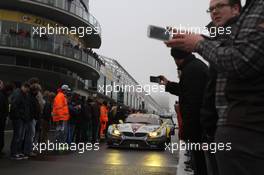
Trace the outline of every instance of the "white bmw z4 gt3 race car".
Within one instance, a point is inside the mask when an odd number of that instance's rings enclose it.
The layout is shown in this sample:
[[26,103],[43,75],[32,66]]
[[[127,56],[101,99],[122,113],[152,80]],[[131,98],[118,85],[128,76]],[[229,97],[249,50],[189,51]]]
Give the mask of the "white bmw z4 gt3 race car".
[[123,123],[110,125],[107,132],[107,143],[109,147],[132,148],[155,149],[161,149],[161,150],[165,148],[165,143],[170,141],[170,128],[167,127],[166,122],[162,122],[162,121],[158,115],[150,114],[143,114],[139,113],[137,114],[133,114],[129,115]]

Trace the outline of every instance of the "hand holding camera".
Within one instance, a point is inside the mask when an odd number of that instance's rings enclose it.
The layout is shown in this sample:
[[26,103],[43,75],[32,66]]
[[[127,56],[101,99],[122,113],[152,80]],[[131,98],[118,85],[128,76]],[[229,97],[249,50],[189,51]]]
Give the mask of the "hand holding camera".
[[165,76],[161,75],[159,76],[150,76],[150,82],[157,83],[161,85],[165,85],[166,86],[168,82],[169,82]]

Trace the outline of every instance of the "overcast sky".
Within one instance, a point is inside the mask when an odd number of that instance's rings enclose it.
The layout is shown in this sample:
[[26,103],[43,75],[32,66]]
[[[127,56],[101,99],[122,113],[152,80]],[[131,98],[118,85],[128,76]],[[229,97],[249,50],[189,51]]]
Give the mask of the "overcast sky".
[[179,26],[180,24],[185,26],[204,27],[210,20],[210,16],[205,12],[209,5],[209,0],[90,0],[90,11],[99,21],[102,27],[102,46],[97,52],[105,56],[116,59],[140,84],[149,84],[149,76],[163,74],[171,80],[177,81],[177,69],[173,60],[170,56],[170,50],[160,41],[147,38],[147,28],[149,24],[160,26]]

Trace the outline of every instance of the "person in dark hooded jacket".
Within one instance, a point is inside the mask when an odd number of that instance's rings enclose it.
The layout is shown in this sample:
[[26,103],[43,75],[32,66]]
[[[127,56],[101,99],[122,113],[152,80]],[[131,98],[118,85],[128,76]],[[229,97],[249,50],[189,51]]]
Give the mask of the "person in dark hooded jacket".
[[4,147],[4,133],[6,121],[7,117],[9,113],[9,105],[8,98],[9,96],[12,92],[14,88],[14,86],[13,85],[8,83],[6,84],[3,83],[3,85],[0,89],[0,156],[2,155],[2,151]]
[[28,95],[30,88],[30,87],[29,83],[25,82],[21,87],[17,89],[12,93],[10,113],[10,119],[12,120],[13,130],[13,135],[11,145],[11,158],[16,160],[27,159],[28,157],[23,154],[25,152],[21,149],[23,148],[25,127],[25,122],[30,119],[30,104],[28,100]]
[[[185,142],[190,143],[202,143],[202,128],[200,122],[200,111],[203,101],[204,91],[208,78],[208,68],[205,63],[198,59],[191,53],[185,52],[175,48],[171,48],[171,54],[175,61],[177,65],[180,75],[180,79],[179,83],[168,81],[164,76],[160,76],[161,81],[160,84],[165,85],[166,91],[179,97],[179,104],[180,112],[182,116],[182,126],[183,131],[182,134],[182,138]],[[204,154],[202,150],[198,150],[192,149],[191,151],[193,159],[193,165],[195,174],[200,175],[205,175],[207,174]]]

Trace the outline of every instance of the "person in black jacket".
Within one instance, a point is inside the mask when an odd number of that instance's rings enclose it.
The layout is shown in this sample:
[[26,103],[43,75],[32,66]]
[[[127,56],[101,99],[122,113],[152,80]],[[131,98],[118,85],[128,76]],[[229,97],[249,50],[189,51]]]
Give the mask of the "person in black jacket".
[[45,103],[42,115],[41,122],[41,127],[40,132],[41,130],[40,137],[40,142],[42,143],[46,143],[48,139],[48,137],[49,125],[52,118],[52,108],[54,99],[56,95],[56,94],[52,92],[47,91],[44,93],[44,97]]
[[77,138],[77,142],[79,142],[80,135],[81,117],[81,107],[80,95],[76,93],[73,93],[71,97],[69,99],[69,103],[68,103],[70,115],[70,119],[68,123],[67,143],[70,144],[73,142],[75,142],[75,138]]
[[40,107],[40,105],[38,101],[37,96],[41,89],[40,85],[36,83],[30,85],[30,89],[29,93],[26,97],[26,104],[30,105],[29,106],[29,116],[23,120],[25,129],[24,144],[24,153],[26,156],[33,157],[37,155],[34,153],[33,152],[33,143],[36,131],[36,122],[39,120],[41,112]]
[[97,99],[91,99],[90,105],[91,105],[92,114],[91,118],[92,126],[92,143],[96,143],[99,142],[99,136],[100,120],[100,107],[99,103]]
[[91,103],[91,99],[88,98],[85,102],[85,99],[86,98],[82,99],[82,108],[81,123],[81,141],[85,143],[89,141],[91,141],[92,133],[92,124],[91,120],[92,116],[92,107],[90,103]]
[[[183,140],[187,142],[196,143],[201,143],[202,139],[202,130],[200,122],[200,110],[202,103],[204,94],[204,90],[208,79],[208,68],[205,63],[200,60],[196,59],[194,55],[190,53],[179,50],[175,48],[171,48],[171,53],[177,65],[178,69],[180,73],[180,79],[179,83],[168,81],[164,76],[160,76],[161,80],[161,84],[166,86],[166,91],[179,97],[180,111],[182,115],[183,127]],[[192,155],[194,163],[193,165],[195,174],[198,175],[207,175],[206,166],[203,151],[201,150],[196,150],[192,150]]]
[[2,151],[4,147],[4,133],[6,121],[7,115],[8,117],[9,109],[9,105],[8,98],[10,94],[11,94],[13,90],[13,86],[10,84],[4,84],[3,82],[2,87],[0,90],[0,157],[3,154]]
[[90,129],[91,131],[91,115],[92,115],[90,103],[89,98],[87,101],[85,96],[81,96],[83,97],[80,97],[80,105],[81,105],[79,121],[76,125],[76,143],[86,143],[89,141],[90,141],[91,134]]
[[13,136],[11,144],[11,158],[16,160],[27,159],[28,157],[23,154],[22,147],[24,135],[25,126],[24,125],[24,121],[28,119],[30,115],[30,105],[27,100],[30,87],[29,83],[25,82],[21,87],[22,88],[17,89],[12,93],[10,115],[10,119],[12,120],[13,130]]

